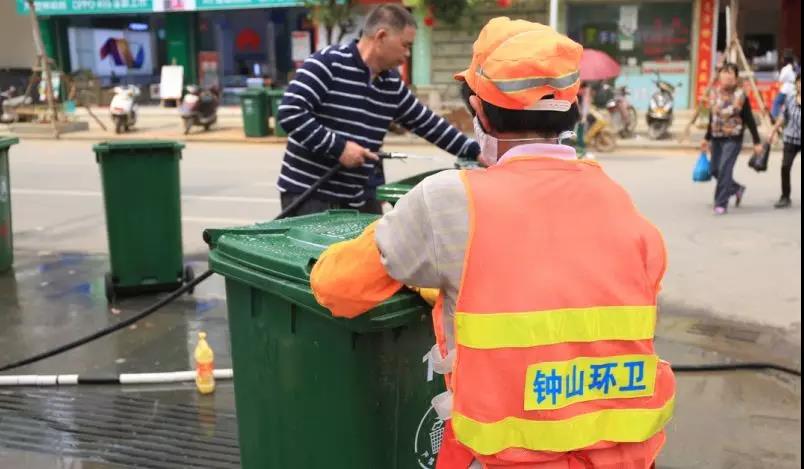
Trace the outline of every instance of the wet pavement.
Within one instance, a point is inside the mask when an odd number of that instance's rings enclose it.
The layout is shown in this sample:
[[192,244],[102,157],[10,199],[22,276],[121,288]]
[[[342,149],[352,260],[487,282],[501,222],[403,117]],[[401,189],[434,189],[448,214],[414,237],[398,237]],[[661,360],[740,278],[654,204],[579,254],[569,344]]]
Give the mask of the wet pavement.
[[[146,467],[152,468],[205,467],[239,467],[236,421],[232,382],[219,382],[214,396],[199,396],[192,383],[163,385],[0,388],[0,467],[69,468]],[[705,467],[784,468],[800,467],[800,381],[778,373],[741,372],[678,375],[677,414],[668,429],[669,440],[658,467],[675,468]],[[155,301],[159,296],[134,297],[109,308],[103,294],[103,276],[108,264],[104,255],[22,253],[13,274],[0,275],[0,347],[3,364],[47,349],[120,321]],[[67,353],[14,371],[18,374],[77,374],[104,377],[125,373],[189,370],[197,331],[207,330],[218,368],[231,367],[222,278],[215,276],[199,286],[194,296],[187,296],[133,326]],[[673,314],[672,307],[666,307],[658,330],[666,331],[657,341],[661,355],[675,364],[721,363],[740,360],[768,358],[761,343],[774,334],[774,330]],[[203,259],[187,259],[200,272],[206,267]],[[798,353],[788,363],[800,366]],[[745,340],[752,330],[753,347]]]
[[[780,216],[761,207],[772,201],[770,184],[758,178],[752,186],[754,201],[743,213],[715,223],[707,213],[705,194],[674,186],[670,175],[689,179],[687,161],[647,157],[630,159],[610,157],[606,168],[631,191],[641,208],[666,231],[672,261],[661,303],[657,345],[661,355],[676,365],[766,360],[801,369],[800,294],[800,208]],[[63,156],[43,152],[40,144],[26,143],[12,149],[12,180],[17,248],[14,271],[0,275],[0,366],[49,349],[126,319],[163,296],[155,295],[126,299],[110,308],[104,296],[104,275],[108,268],[103,214],[96,167],[87,146],[59,143]],[[220,381],[213,396],[200,396],[191,383],[163,385],[0,388],[0,468],[94,468],[131,467],[176,468],[239,467],[233,383]],[[801,381],[776,372],[733,372],[678,375],[677,412],[668,430],[668,443],[658,462],[662,468],[792,468],[801,466]],[[188,295],[133,326],[69,352],[4,374],[79,374],[83,376],[110,377],[121,373],[189,371],[198,331],[206,331],[219,369],[232,367],[223,279],[216,274]],[[183,162],[183,213],[185,260],[198,274],[206,269],[206,250],[200,238],[201,229],[269,219],[279,210],[273,187],[275,173],[259,174],[266,157],[256,149],[224,155],[218,147],[188,149]],[[445,164],[414,161],[390,166],[389,179],[397,179]],[[659,185],[675,195],[670,199],[650,185]],[[274,153],[270,153],[271,166],[279,166]],[[755,228],[764,225],[765,238]]]

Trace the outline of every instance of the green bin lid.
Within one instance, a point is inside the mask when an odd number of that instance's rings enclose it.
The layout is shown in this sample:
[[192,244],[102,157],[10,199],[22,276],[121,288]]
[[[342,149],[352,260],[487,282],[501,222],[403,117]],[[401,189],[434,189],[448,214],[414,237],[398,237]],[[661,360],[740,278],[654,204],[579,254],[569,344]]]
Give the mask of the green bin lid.
[[285,93],[285,89],[279,88],[274,88],[272,89],[266,89],[265,92],[268,96],[273,97],[281,97]]
[[244,227],[206,230],[203,236],[212,249],[209,256],[210,268],[215,272],[265,291],[273,293],[314,313],[340,322],[357,332],[395,327],[403,325],[427,312],[427,307],[415,293],[403,291],[356,320],[337,320],[324,308],[317,303],[309,287],[309,277],[314,264],[325,248],[334,243],[354,238],[362,232],[364,228],[377,219],[376,215],[362,214],[354,210],[333,210],[324,213],[286,219]]
[[178,151],[184,148],[184,144],[178,142],[166,140],[131,140],[129,141],[108,141],[99,143],[93,146],[93,151],[103,154],[113,152],[133,152],[159,150],[163,150],[167,149],[171,150]]
[[4,150],[15,144],[19,143],[19,139],[15,137],[4,136],[0,136],[0,150]]
[[258,98],[265,96],[267,90],[263,88],[247,88],[240,92],[239,96],[243,97]]
[[436,174],[444,170],[443,168],[422,173],[394,182],[379,186],[377,189],[377,199],[388,202],[395,203],[403,196],[409,192],[413,187],[429,176]]

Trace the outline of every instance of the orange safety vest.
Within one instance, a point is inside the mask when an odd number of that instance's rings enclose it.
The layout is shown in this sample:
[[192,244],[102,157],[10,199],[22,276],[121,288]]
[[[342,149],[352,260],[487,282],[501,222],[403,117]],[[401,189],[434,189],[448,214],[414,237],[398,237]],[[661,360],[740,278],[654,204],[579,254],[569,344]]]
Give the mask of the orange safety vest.
[[[659,283],[665,268],[664,245],[659,231],[640,215],[626,192],[593,163],[538,157],[516,157],[486,170],[461,173],[469,199],[470,233],[454,321],[456,354],[452,375],[446,378],[454,397],[451,424],[455,439],[483,463],[555,463],[557,458],[572,458],[608,454],[603,460],[618,467],[649,467],[664,442],[663,429],[672,416],[675,384],[669,364],[658,359],[653,344]],[[433,315],[439,350],[447,355],[439,300]]]

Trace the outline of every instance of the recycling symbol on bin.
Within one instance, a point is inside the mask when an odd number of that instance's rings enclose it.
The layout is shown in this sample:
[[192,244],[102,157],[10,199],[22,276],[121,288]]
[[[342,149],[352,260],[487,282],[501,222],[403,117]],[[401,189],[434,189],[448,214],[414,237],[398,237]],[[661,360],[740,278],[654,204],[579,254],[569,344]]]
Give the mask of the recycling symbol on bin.
[[423,469],[433,469],[443,440],[445,421],[438,417],[433,407],[430,406],[420,422],[415,436],[414,449],[419,466]]

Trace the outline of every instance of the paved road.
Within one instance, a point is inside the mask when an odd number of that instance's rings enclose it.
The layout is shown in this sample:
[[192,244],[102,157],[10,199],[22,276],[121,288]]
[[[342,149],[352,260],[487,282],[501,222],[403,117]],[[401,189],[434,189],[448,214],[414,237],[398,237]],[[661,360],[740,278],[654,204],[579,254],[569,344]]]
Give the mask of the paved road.
[[[744,206],[716,219],[709,208],[714,184],[694,184],[689,181],[693,157],[678,153],[665,157],[656,153],[643,156],[606,156],[601,159],[607,171],[630,191],[639,207],[664,231],[671,261],[662,298],[668,305],[698,310],[702,313],[769,325],[800,332],[801,215],[799,193],[801,175],[799,166],[794,170],[795,208],[779,212],[771,207],[778,195],[778,158],[774,158],[768,173],[756,174],[740,161],[736,176],[749,186]],[[18,248],[34,251],[78,251],[101,254],[107,251],[99,173],[89,143],[27,140],[11,149],[11,161],[15,234]],[[203,254],[206,248],[199,235],[204,228],[243,224],[270,219],[279,212],[279,202],[274,185],[281,162],[281,146],[190,144],[183,154],[182,176],[184,243],[187,254]],[[434,156],[434,161],[387,162],[389,180],[450,164],[449,156],[428,147],[395,148]]]
[[[741,161],[737,175],[750,188],[743,208],[715,219],[709,205],[713,185],[693,185],[689,178],[695,155],[612,155],[601,160],[607,171],[630,191],[639,207],[665,232],[671,263],[663,293],[657,347],[661,355],[675,364],[769,360],[800,367],[800,198],[796,195],[795,208],[781,213],[770,208],[777,195],[778,157],[767,174],[751,174]],[[109,309],[102,292],[102,277],[107,268],[105,225],[98,169],[89,142],[26,141],[11,150],[12,190],[17,256],[14,275],[0,275],[0,365],[62,344],[125,318],[154,301],[153,297],[134,298]],[[53,467],[111,468],[153,457],[198,458],[198,448],[219,447],[213,437],[234,438],[232,386],[224,383],[212,398],[199,398],[192,386],[118,387],[38,390],[31,388],[0,391],[0,445],[0,467],[48,468]],[[668,428],[668,444],[659,461],[660,468],[710,467],[715,468],[800,467],[800,380],[764,373],[678,375],[676,415]],[[232,366],[223,281],[216,275],[195,292],[126,330],[51,359],[17,370],[21,373],[84,373],[100,376],[125,372],[188,370],[198,330],[208,331],[219,368]],[[274,185],[283,149],[277,146],[190,144],[182,161],[183,222],[185,254],[197,270],[205,269],[206,247],[200,238],[203,228],[240,225],[272,218],[280,210]],[[448,156],[434,152],[435,159],[387,163],[390,180],[451,164]],[[172,420],[159,415],[187,412],[183,440],[167,453],[161,440],[142,437],[141,427],[173,434]],[[114,419],[98,419],[81,409],[97,405]],[[215,456],[235,468],[238,458],[233,450]],[[193,460],[193,467],[225,467],[218,462]],[[424,153],[426,146],[393,149]],[[797,167],[794,178],[797,195],[802,179]],[[168,460],[153,467],[176,467]]]

